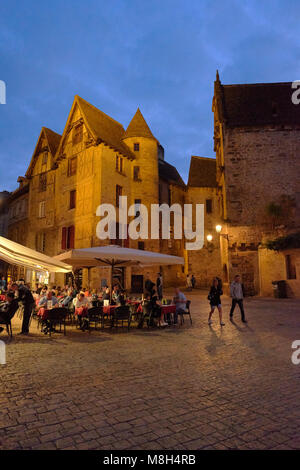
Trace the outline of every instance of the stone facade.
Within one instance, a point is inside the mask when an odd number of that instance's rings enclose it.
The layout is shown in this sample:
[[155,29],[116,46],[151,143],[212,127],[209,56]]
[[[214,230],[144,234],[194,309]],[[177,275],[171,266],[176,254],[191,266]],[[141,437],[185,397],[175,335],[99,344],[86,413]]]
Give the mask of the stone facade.
[[[217,165],[217,177],[219,204],[225,232],[228,236],[227,254],[221,254],[226,261],[230,281],[239,272],[249,295],[271,293],[272,286],[270,277],[268,277],[268,288],[260,282],[265,265],[271,258],[277,266],[278,258],[271,256],[259,256],[258,247],[266,236],[273,238],[278,228],[275,221],[270,215],[267,207],[282,206],[283,212],[279,226],[286,233],[300,228],[300,219],[299,215],[300,199],[299,187],[300,181],[300,160],[299,156],[300,130],[300,116],[291,101],[291,84],[222,85],[217,75],[213,102],[214,122],[214,136]],[[286,269],[282,267],[282,272]]]
[[[84,248],[114,243],[133,248],[159,252],[160,251],[180,256],[184,255],[184,240],[152,240],[150,230],[151,205],[169,201],[184,204],[186,191],[186,186],[175,168],[164,160],[163,148],[152,134],[140,111],[137,111],[126,131],[121,125],[76,95],[63,134],[59,135],[47,128],[43,127],[26,174],[26,182],[28,186],[28,223],[31,229],[24,233],[23,244],[51,256],[73,248]],[[133,204],[144,204],[148,210],[149,218],[149,239],[127,240],[99,240],[96,235],[96,228],[100,218],[96,214],[99,204],[111,204],[117,206],[118,195],[127,196],[128,207]],[[146,270],[139,268],[127,268],[116,274],[126,288],[130,288],[134,283],[142,288],[147,273],[154,280],[161,267],[157,266]],[[93,268],[82,272],[82,285],[98,288],[110,278],[109,269],[103,268]],[[184,270],[179,266],[164,269],[165,284],[182,284],[184,277]],[[56,275],[55,283],[61,285],[65,282],[64,275]],[[17,242],[15,233],[11,232],[10,237]],[[117,208],[116,210],[117,222],[121,225]],[[134,218],[128,216],[128,223]]]

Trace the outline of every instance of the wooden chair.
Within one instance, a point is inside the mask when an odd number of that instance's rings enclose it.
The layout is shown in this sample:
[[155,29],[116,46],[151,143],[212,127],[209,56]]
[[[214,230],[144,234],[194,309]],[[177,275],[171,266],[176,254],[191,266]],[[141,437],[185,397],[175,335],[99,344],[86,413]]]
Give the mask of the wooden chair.
[[124,322],[127,322],[128,332],[130,328],[131,318],[130,308],[127,306],[121,306],[116,308],[112,315],[112,321],[111,325],[112,327],[116,326],[117,329],[118,327],[119,322],[121,322],[122,329],[123,327]]
[[8,336],[10,336],[11,339],[13,335],[12,334],[12,329],[11,320],[5,321],[3,320],[2,322],[0,319],[0,325],[5,325],[6,327],[7,332]]
[[95,331],[97,329],[97,325],[100,324],[102,324],[103,320],[103,308],[101,307],[93,307],[88,309],[88,314],[86,318],[86,319],[88,323],[88,329],[90,334],[91,328],[91,323],[94,323],[95,327]]
[[186,302],[186,310],[179,313],[181,320],[181,326],[184,322],[184,315],[189,315],[190,323],[192,326],[192,319],[190,309],[191,302],[192,301],[188,300]]
[[66,335],[66,319],[69,313],[67,308],[63,307],[57,307],[59,308],[54,308],[50,310],[49,311],[47,320],[47,324],[49,329],[49,334],[51,337],[51,332],[53,332],[56,325],[59,325],[60,329],[60,333],[61,332],[62,324],[64,328],[64,335]]

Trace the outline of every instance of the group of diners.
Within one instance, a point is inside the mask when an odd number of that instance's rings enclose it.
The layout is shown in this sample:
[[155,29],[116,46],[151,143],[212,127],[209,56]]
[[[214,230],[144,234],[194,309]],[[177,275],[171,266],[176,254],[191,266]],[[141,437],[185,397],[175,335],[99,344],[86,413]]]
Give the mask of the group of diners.
[[[187,300],[184,294],[176,287],[173,300],[159,299],[154,283],[150,282],[145,288],[145,293],[139,298],[129,296],[119,285],[115,284],[111,293],[109,286],[104,286],[100,291],[86,289],[78,290],[73,287],[65,286],[63,289],[59,287],[37,286],[33,294],[35,301],[35,313],[43,325],[42,330],[46,335],[49,331],[49,325],[47,320],[49,315],[49,311],[54,308],[65,307],[74,316],[79,328],[83,330],[88,329],[88,318],[89,310],[93,307],[100,307],[104,312],[113,314],[116,307],[121,307],[130,308],[135,312],[138,323],[138,328],[142,328],[146,317],[148,326],[155,326],[164,327],[178,323],[178,315],[182,314],[185,310]],[[164,306],[167,304],[172,305],[169,309]]]

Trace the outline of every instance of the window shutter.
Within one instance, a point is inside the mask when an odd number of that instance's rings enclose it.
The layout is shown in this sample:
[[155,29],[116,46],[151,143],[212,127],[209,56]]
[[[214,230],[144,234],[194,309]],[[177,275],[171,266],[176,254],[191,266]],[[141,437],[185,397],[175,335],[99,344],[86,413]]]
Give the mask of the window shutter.
[[64,251],[66,249],[67,229],[68,228],[64,227],[62,229],[62,240],[61,247]]
[[69,244],[68,248],[70,249],[74,249],[75,233],[75,228],[74,226],[70,226],[69,229]]
[[127,223],[126,229],[126,233],[127,237],[124,241],[124,246],[125,248],[129,248],[129,236],[128,229],[128,225]]

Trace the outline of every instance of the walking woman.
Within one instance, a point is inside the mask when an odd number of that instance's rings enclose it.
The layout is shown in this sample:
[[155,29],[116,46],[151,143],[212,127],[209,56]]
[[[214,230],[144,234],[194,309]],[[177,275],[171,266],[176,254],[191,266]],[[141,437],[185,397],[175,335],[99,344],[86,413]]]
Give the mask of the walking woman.
[[223,326],[226,324],[222,321],[222,310],[221,299],[221,295],[223,295],[222,286],[218,278],[214,278],[213,281],[208,297],[208,299],[210,302],[211,310],[209,314],[208,323],[210,326],[212,323],[211,317],[216,307],[218,308],[220,321],[220,325]]

